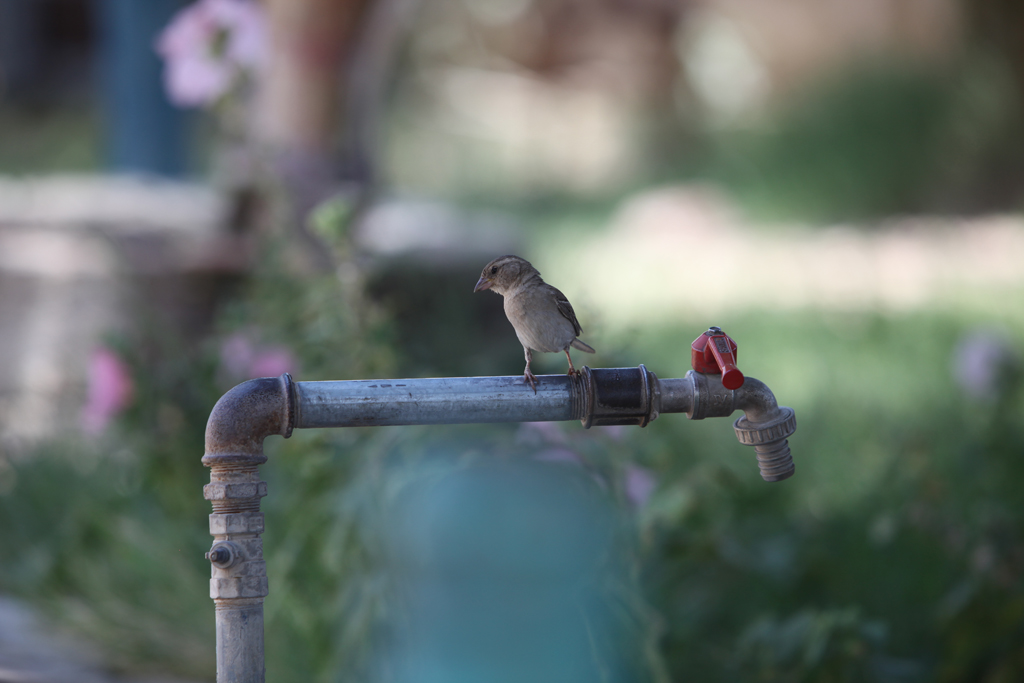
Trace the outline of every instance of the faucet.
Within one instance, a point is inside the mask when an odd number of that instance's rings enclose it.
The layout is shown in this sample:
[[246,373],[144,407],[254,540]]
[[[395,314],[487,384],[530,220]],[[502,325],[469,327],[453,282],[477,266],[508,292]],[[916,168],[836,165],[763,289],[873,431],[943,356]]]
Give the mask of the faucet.
[[[718,327],[711,327],[691,344],[691,363],[693,370],[687,373],[679,390],[688,396],[681,397],[689,419],[703,419],[707,417],[726,417],[739,409],[745,413],[733,423],[736,435],[741,444],[754,447],[762,478],[769,482],[783,481],[796,473],[787,438],[796,431],[795,411],[791,408],[778,405],[774,395],[764,383],[756,379],[744,377],[736,366],[737,344]],[[664,380],[663,390],[670,392],[680,380]]]

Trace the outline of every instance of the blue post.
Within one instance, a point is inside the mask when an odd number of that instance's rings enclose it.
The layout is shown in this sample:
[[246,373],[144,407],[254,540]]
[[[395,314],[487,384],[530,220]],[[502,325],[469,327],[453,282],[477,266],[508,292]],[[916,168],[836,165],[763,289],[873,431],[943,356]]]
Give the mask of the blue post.
[[144,172],[171,176],[180,175],[187,171],[189,152],[187,116],[168,101],[163,85],[161,60],[154,50],[155,40],[177,10],[186,4],[181,0],[100,0],[96,5],[100,44],[99,59],[104,107],[107,163],[113,170]]

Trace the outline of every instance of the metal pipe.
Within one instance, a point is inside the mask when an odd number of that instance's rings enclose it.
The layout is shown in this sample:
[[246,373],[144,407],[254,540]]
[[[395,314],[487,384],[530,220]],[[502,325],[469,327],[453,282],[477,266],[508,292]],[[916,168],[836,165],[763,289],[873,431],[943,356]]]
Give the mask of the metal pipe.
[[659,383],[655,375],[641,365],[635,368],[593,369],[584,367],[578,375],[549,375],[540,377],[535,391],[518,376],[300,382],[295,384],[296,427],[301,428],[550,421],[582,420],[584,426],[622,424],[645,426],[659,415]]
[[292,382],[290,375],[248,381],[235,387],[219,400],[207,422],[205,464],[211,468],[211,483],[204,488],[204,496],[214,504],[209,526],[216,542],[207,557],[212,563],[211,596],[216,602],[218,683],[263,683],[263,600],[268,591],[262,548],[263,516],[259,509],[261,497],[266,495],[266,483],[259,480],[258,465],[266,461],[262,446],[265,437],[276,434],[287,437],[297,428],[580,420],[586,428],[595,425],[646,425],[663,413],[686,413],[690,419],[728,416],[737,409],[745,412],[733,425],[740,443],[754,446],[764,480],[781,481],[795,472],[786,438],[796,430],[794,410],[779,406],[769,387],[749,376],[738,390],[725,389],[720,376],[689,371],[684,378],[660,380],[642,365],[635,368],[583,369],[577,376],[553,375],[539,377],[536,393],[517,376],[490,377]]
[[214,513],[209,516],[210,532],[216,541],[207,556],[213,566],[209,593],[215,604],[217,669],[217,683],[264,683],[264,660],[263,601],[269,591],[261,537],[265,521],[260,510],[260,499],[266,495],[266,483],[260,480],[258,465],[266,461],[262,446],[265,437],[275,434],[290,437],[294,420],[294,397],[292,380],[287,374],[277,378],[261,378],[240,384],[225,394],[214,407],[207,425],[204,464],[211,468],[211,483],[204,486],[204,497],[211,501]]
[[326,381],[300,382],[296,383],[297,427],[304,428],[543,421],[564,421],[582,417],[582,389],[574,376],[544,376],[538,384],[536,393],[518,376],[438,378],[420,379]]

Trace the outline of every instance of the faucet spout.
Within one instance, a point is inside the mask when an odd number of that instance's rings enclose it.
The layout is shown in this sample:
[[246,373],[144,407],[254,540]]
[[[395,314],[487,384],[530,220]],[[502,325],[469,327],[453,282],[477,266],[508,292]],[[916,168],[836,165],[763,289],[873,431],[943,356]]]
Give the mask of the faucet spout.
[[790,477],[796,472],[787,438],[796,430],[795,413],[792,408],[779,406],[772,391],[761,381],[748,377],[742,386],[734,391],[733,407],[744,411],[744,416],[734,421],[734,429],[740,443],[754,447],[762,478],[770,482],[781,481]]
[[779,406],[773,393],[763,382],[748,376],[740,387],[734,390],[727,389],[723,384],[720,375],[690,371],[685,378],[662,380],[660,388],[661,413],[685,412],[690,419],[704,419],[710,417],[725,417],[740,409],[745,414],[734,422],[734,429],[740,443],[754,447],[762,477],[768,482],[781,481],[793,475],[795,470],[787,438],[796,431],[795,413],[791,407]]

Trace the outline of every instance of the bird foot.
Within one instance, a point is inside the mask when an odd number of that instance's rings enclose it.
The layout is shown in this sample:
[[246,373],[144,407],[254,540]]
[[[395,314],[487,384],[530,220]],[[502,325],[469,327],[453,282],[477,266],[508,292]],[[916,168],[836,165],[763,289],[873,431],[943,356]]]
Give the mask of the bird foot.
[[529,384],[534,391],[535,395],[537,392],[536,385],[537,379],[535,375],[528,369],[524,373],[524,383]]

